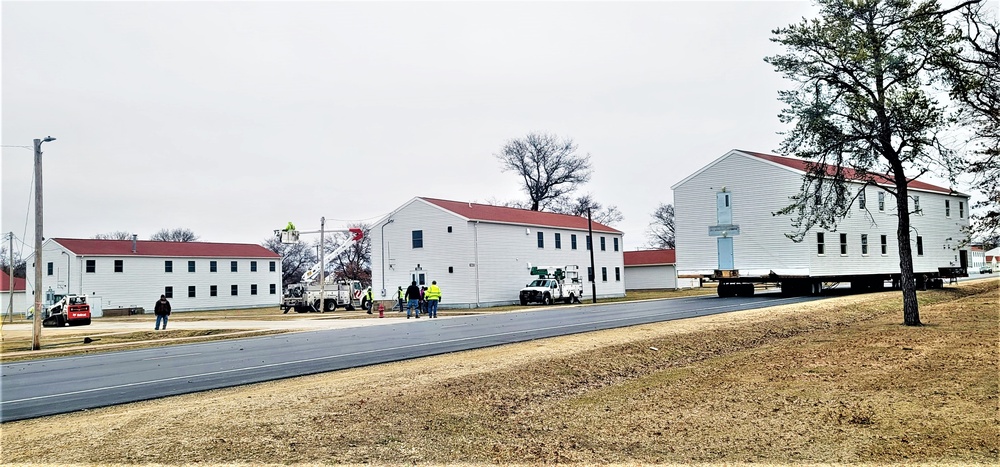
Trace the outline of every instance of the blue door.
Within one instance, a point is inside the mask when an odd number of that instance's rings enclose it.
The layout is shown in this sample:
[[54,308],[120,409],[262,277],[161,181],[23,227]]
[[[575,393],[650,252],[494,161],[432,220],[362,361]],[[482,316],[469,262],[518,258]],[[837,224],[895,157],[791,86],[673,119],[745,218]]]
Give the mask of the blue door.
[[718,253],[718,257],[719,269],[728,270],[735,269],[734,264],[733,241],[733,237],[717,237]]

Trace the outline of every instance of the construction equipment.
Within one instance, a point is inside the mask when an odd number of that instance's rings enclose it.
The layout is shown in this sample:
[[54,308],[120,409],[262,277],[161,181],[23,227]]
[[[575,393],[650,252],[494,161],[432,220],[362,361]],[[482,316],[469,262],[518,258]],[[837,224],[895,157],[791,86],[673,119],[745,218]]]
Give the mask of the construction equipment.
[[91,314],[89,305],[86,301],[86,295],[66,295],[51,305],[47,311],[48,316],[43,320],[42,325],[46,327],[58,327],[74,325],[87,325],[91,324]]
[[580,298],[583,294],[583,285],[579,275],[579,267],[574,264],[561,267],[531,267],[531,274],[538,277],[521,290],[519,294],[520,305],[526,305],[530,303],[539,303],[550,305],[557,301],[562,301],[566,303],[580,303]]
[[[338,306],[350,311],[362,305],[365,294],[365,289],[359,281],[335,281],[332,276],[326,276],[321,285],[318,280],[321,272],[327,264],[356,243],[362,240],[364,235],[362,229],[352,228],[338,231],[350,234],[340,246],[324,256],[320,261],[311,267],[304,273],[300,282],[288,285],[284,291],[281,307],[284,313],[293,310],[300,313],[315,311],[321,312],[334,311]],[[282,238],[293,235],[284,232]],[[294,231],[294,237],[298,237],[298,231]]]

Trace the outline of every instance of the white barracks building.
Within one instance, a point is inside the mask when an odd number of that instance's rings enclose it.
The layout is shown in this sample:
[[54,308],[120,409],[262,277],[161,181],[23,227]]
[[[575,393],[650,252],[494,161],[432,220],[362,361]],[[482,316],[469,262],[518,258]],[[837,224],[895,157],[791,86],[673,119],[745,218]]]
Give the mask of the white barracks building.
[[[419,197],[411,200],[374,224],[371,230],[373,290],[377,299],[395,299],[398,287],[405,289],[413,281],[425,286],[436,280],[442,291],[441,307],[475,307],[517,303],[519,290],[534,279],[530,272],[532,266],[547,267],[578,265],[584,284],[584,300],[592,297],[592,283],[587,280],[590,261],[587,219],[583,217],[464,202]],[[622,232],[597,222],[592,222],[597,297],[623,297],[625,292]]]

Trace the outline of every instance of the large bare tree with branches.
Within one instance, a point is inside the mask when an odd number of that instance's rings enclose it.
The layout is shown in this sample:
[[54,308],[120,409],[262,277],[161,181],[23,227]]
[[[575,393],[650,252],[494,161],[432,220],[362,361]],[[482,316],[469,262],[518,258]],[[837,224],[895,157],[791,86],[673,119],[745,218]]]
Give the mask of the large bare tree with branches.
[[591,175],[590,154],[582,155],[577,153],[577,145],[569,138],[561,139],[555,135],[533,132],[522,138],[508,140],[495,156],[501,163],[503,171],[513,171],[523,179],[523,188],[531,200],[530,209],[536,211],[543,210],[551,203],[574,191],[579,185],[588,181]]
[[660,203],[651,216],[652,217],[647,234],[650,246],[657,248],[666,248],[671,249],[675,248],[675,235],[674,208],[672,204]]

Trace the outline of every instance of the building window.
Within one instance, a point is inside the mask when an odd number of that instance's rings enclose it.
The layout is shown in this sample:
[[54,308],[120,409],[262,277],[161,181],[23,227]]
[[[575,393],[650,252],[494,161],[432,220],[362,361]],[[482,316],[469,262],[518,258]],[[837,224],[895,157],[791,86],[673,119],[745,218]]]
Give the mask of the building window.
[[595,281],[594,280],[594,272],[592,267],[588,266],[587,269],[587,280],[591,282]]
[[53,262],[48,262],[47,265],[47,274],[48,276],[52,276],[54,272],[54,266]]
[[878,209],[881,213],[885,211],[885,192],[880,191],[878,194]]
[[252,272],[256,272],[257,270],[257,261],[251,261],[250,264],[250,271]]
[[190,261],[188,261],[188,269],[189,273],[193,273],[196,272],[196,262],[192,260]]
[[538,233],[537,231],[537,247],[540,248],[544,248],[544,237],[543,232],[539,231]]
[[238,261],[231,261],[231,272],[238,272]]
[[238,285],[231,285],[231,295],[234,296],[238,296]]
[[452,226],[448,226],[447,228],[447,232],[452,234],[453,230]]
[[275,272],[276,270],[276,262],[274,261],[270,261],[269,264],[269,271],[271,272]]
[[917,236],[916,239],[917,253],[918,257],[923,255],[923,245],[922,236]]
[[257,284],[251,284],[250,294],[253,295],[257,295]]
[[559,233],[554,233],[554,245],[556,249],[561,249],[561,234]]
[[275,295],[276,293],[276,284],[270,284],[269,287],[269,294],[271,295]]
[[613,237],[613,247],[614,251],[619,251],[619,240],[616,236],[614,239]]
[[817,237],[817,255],[825,255],[824,233],[818,231],[816,235]]
[[847,234],[841,232],[840,237],[840,253],[843,257],[843,255],[847,255]]
[[945,206],[945,213],[946,217],[950,217],[950,200],[946,200],[948,199],[944,200]]
[[454,273],[454,268],[451,266],[448,267],[448,272],[449,274]]
[[164,289],[164,294],[166,298],[173,298],[173,287],[171,286],[166,286]]
[[172,273],[172,261],[168,260],[164,260],[164,272],[167,273]]
[[423,248],[422,230],[415,230],[411,232],[412,242],[412,248]]
[[86,272],[89,273],[95,273],[96,269],[96,260],[86,260]]
[[602,236],[601,238],[600,236],[600,247],[601,251],[606,251],[606,237]]
[[607,267],[603,267],[601,268],[602,272],[602,280],[603,282],[607,282]]
[[914,213],[919,214],[921,213],[919,196],[915,195],[911,198],[913,198],[914,206]]
[[591,250],[592,248],[592,240],[590,235],[586,235],[588,236],[585,236],[586,240],[586,248],[587,250]]
[[119,273],[123,272],[123,260],[115,260],[114,265],[114,272]]
[[210,261],[210,272],[217,272],[217,261],[213,261]]
[[188,296],[189,298],[193,298],[196,297],[196,286],[189,286],[188,289]]
[[880,237],[881,249],[881,255],[885,256],[886,254],[887,256],[887,236],[885,235],[881,235]]
[[615,267],[615,278],[616,282],[620,281],[620,269],[619,267]]
[[867,256],[869,252],[868,251],[868,235],[866,234],[861,234],[861,252],[863,256]]
[[210,296],[214,297],[217,296],[218,292],[218,290],[217,285],[211,285],[210,288]]
[[571,248],[572,250],[576,250],[577,248],[577,235],[575,234],[571,234]]
[[964,218],[964,202],[960,201],[959,200],[958,206],[959,204],[959,218]]
[[865,210],[866,208],[866,196],[864,187],[863,186],[859,192],[858,198],[859,208],[861,210]]

